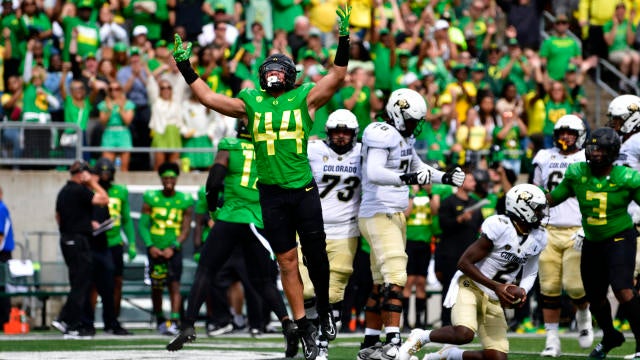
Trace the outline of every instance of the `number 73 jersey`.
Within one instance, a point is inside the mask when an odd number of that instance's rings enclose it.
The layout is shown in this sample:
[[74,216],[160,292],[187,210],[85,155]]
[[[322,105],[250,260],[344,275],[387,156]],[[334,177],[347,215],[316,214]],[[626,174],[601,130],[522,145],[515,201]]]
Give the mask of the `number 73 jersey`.
[[308,147],[308,156],[313,175],[318,187],[321,200],[325,230],[328,239],[338,239],[359,236],[359,232],[357,224],[357,217],[361,196],[361,143],[356,143],[352,150],[344,154],[336,154],[323,140],[311,140]]

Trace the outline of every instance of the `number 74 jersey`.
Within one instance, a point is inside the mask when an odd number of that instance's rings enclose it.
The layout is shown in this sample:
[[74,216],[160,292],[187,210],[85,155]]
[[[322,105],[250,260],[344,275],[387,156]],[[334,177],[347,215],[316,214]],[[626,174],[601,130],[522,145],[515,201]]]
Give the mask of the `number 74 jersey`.
[[308,145],[308,156],[314,179],[317,183],[322,205],[323,217],[327,238],[336,239],[359,236],[359,232],[357,224],[357,217],[361,196],[361,144],[357,142],[351,151],[344,154],[336,154],[323,140],[311,140]]

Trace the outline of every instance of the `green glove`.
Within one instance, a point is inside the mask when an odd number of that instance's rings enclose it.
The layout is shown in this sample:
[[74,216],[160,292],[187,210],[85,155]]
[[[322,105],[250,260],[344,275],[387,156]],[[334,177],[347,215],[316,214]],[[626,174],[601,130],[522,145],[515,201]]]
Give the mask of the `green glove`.
[[176,62],[178,63],[182,61],[189,60],[191,56],[192,48],[192,43],[188,42],[186,48],[184,48],[180,36],[176,33],[174,36],[174,43],[173,56]]
[[340,8],[337,9],[336,12],[339,18],[339,36],[347,36],[350,34],[349,29],[349,19],[351,12],[351,6],[347,5],[346,4],[344,9]]
[[135,245],[131,246],[130,246],[128,250],[128,258],[129,262],[132,262],[136,256],[137,255],[137,251],[136,250]]
[[193,254],[193,258],[196,263],[198,263],[200,258],[200,252],[196,252]]

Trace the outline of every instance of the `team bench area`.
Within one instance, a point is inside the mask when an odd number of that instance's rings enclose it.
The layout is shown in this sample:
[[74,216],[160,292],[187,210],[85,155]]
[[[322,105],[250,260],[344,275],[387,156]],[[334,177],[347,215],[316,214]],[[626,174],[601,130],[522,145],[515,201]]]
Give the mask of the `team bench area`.
[[[10,271],[8,263],[0,263],[0,284],[5,290],[0,293],[0,297],[16,297],[35,298],[41,302],[40,326],[45,328],[50,321],[47,317],[47,301],[53,298],[67,296],[70,288],[69,284],[67,267],[64,262],[41,262],[32,264],[33,270],[32,274],[22,275],[15,276],[15,267]],[[135,298],[150,298],[151,287],[148,280],[145,284],[145,274],[146,268],[144,262],[135,262],[133,263],[125,263],[123,277],[123,286],[122,293],[123,301],[128,301],[135,306],[146,312],[151,313],[151,309],[143,309],[129,301]],[[184,260],[183,265],[183,270],[181,282],[181,292],[185,302],[194,278],[197,264],[191,260]]]

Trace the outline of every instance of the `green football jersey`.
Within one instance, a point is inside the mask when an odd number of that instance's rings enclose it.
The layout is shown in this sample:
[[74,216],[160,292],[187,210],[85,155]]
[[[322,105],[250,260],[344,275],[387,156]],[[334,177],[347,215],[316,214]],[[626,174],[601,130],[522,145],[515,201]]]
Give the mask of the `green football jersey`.
[[229,152],[229,161],[224,183],[224,204],[217,214],[217,219],[229,222],[247,224],[252,223],[259,228],[263,228],[262,216],[259,201],[259,195],[256,187],[257,177],[254,147],[252,143],[243,139],[229,137],[221,140],[218,146],[219,151],[225,150]]
[[110,217],[116,219],[112,228],[106,232],[109,247],[123,245],[123,240],[121,234],[121,230],[123,230],[129,243],[134,243],[136,239],[133,222],[130,216],[130,207],[128,197],[128,191],[126,185],[112,184],[108,191],[109,201],[109,205],[108,205]]
[[300,188],[308,184],[313,179],[307,156],[307,146],[309,133],[313,124],[307,108],[307,95],[314,85],[313,83],[306,83],[287,92],[276,98],[264,91],[256,89],[242,89],[238,96],[245,103],[248,120],[248,129],[252,136],[256,156],[258,180],[263,184],[276,185],[285,188]]
[[412,210],[406,222],[407,226],[406,237],[407,235],[407,240],[430,243],[432,235],[432,218],[430,197],[425,189],[421,188],[416,192],[411,188],[410,195],[413,196],[413,205]]
[[184,212],[194,204],[193,198],[189,193],[177,192],[171,197],[165,197],[161,189],[159,190],[147,190],[143,195],[143,201],[151,207],[151,224],[150,231],[152,244],[144,244],[148,247],[152,245],[160,249],[164,249],[176,244],[177,237],[181,234],[181,229]]
[[627,210],[630,201],[633,200],[640,204],[640,173],[630,168],[622,166],[614,166],[609,176],[597,177],[592,174],[587,162],[573,163],[566,170],[564,178],[556,188],[551,192],[551,196],[555,203],[561,202],[568,198],[573,196],[577,197],[582,217],[582,223],[586,240],[598,242],[610,238],[616,234],[633,227],[633,222]]

